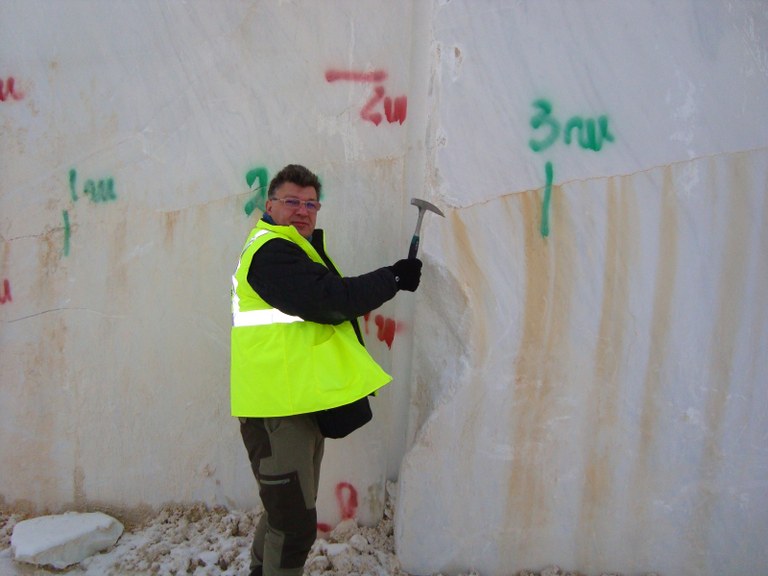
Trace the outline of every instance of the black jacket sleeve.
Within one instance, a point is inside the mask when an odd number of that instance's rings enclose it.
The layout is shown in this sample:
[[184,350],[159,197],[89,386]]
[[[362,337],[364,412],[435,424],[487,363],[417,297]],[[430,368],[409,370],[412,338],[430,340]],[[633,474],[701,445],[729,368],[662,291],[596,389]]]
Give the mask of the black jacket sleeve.
[[271,239],[254,254],[250,264],[247,278],[250,285],[267,303],[287,314],[298,316],[309,321],[326,324],[336,324],[359,317],[377,308],[395,296],[398,290],[393,272],[387,266],[359,276],[342,278],[329,261],[330,268],[315,262],[296,244],[282,239]]

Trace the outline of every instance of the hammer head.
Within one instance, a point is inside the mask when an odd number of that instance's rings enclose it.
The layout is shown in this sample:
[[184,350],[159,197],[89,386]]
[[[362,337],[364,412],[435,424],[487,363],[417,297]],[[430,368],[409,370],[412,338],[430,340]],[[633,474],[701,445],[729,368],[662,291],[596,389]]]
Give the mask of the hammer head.
[[413,198],[411,200],[411,204],[417,206],[419,211],[417,221],[416,228],[410,245],[408,258],[415,258],[418,251],[419,243],[419,235],[423,217],[426,211],[430,211],[444,217],[444,215],[441,210],[434,205],[424,200]]
[[420,212],[424,210],[428,210],[433,212],[439,215],[444,217],[443,212],[437,207],[433,204],[422,199],[412,198],[411,200],[411,204],[417,206]]

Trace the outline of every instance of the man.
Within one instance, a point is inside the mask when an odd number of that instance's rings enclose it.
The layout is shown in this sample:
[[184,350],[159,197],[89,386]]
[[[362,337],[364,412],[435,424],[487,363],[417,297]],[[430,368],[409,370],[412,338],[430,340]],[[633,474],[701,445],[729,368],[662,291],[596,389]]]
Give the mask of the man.
[[381,306],[400,290],[415,291],[419,284],[422,264],[418,259],[401,260],[394,264],[356,277],[342,278],[325,251],[324,231],[315,228],[321,187],[318,178],[304,166],[288,165],[270,181],[264,215],[249,235],[233,278],[232,303],[233,313],[231,375],[232,414],[240,419],[242,434],[265,511],[258,524],[251,552],[251,576],[301,576],[305,561],[316,536],[316,499],[325,438],[318,423],[318,416],[338,406],[355,406],[362,398],[367,408],[367,397],[391,380],[364,349],[357,318]]

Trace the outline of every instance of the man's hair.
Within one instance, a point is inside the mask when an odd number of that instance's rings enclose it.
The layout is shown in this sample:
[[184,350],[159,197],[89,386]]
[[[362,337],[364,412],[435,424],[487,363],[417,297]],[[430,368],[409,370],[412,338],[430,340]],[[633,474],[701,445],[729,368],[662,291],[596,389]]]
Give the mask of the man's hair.
[[279,171],[271,181],[268,190],[268,197],[273,198],[278,188],[288,181],[301,187],[314,187],[317,193],[318,200],[320,199],[321,185],[319,178],[307,168],[301,165],[291,164]]

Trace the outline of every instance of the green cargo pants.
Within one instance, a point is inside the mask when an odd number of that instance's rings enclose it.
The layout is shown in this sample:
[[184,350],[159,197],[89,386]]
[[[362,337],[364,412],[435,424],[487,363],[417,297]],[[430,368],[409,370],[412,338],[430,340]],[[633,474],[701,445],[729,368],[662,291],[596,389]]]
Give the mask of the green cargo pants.
[[241,433],[258,486],[264,511],[257,526],[251,552],[251,573],[267,576],[301,576],[304,564],[316,536],[317,514],[315,509],[325,439],[320,432],[314,414],[293,416],[272,418],[240,418]]

